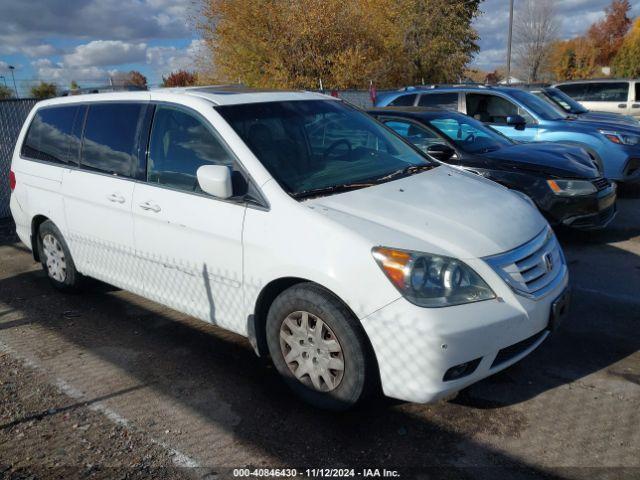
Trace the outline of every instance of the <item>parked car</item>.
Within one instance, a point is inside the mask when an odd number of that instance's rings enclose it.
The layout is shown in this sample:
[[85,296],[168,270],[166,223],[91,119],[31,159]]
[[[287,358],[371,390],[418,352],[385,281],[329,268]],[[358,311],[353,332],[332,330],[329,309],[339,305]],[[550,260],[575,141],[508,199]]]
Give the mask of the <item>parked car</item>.
[[561,225],[582,229],[603,228],[612,221],[616,213],[616,185],[602,177],[590,157],[581,148],[552,143],[517,143],[485,126],[480,122],[457,112],[411,107],[388,107],[382,109],[370,110],[370,114],[428,154],[445,163],[477,174],[525,194],[531,199],[552,225]]
[[379,384],[386,396],[425,403],[451,394],[520,360],[541,344],[565,313],[568,300],[568,272],[562,250],[546,220],[523,196],[486,179],[435,162],[365,113],[337,99],[307,92],[255,92],[237,88],[201,88],[72,96],[40,102],[29,115],[17,141],[10,174],[11,209],[19,237],[31,249],[56,289],[76,289],[84,276],[97,278],[249,338],[259,355],[269,355],[285,382],[306,401],[326,409],[349,408]]
[[594,111],[611,112],[635,116],[640,117],[640,79],[594,79],[592,80],[581,80],[558,83],[552,86],[559,89],[587,108]]
[[529,92],[513,87],[492,87],[472,85],[460,85],[425,88],[409,88],[380,97],[376,106],[398,105],[403,96],[413,97],[412,104],[419,106],[456,110],[481,121],[514,140],[524,142],[548,141],[579,145],[585,149],[599,165],[604,177],[619,182],[640,182],[640,129],[618,123],[578,121],[552,105]]
[[618,113],[604,112],[596,112],[588,109],[558,88],[543,86],[525,86],[520,88],[527,90],[557,107],[558,107],[571,116],[575,116],[578,120],[583,120],[601,122],[599,121],[628,124],[633,127],[640,127],[640,120],[631,116]]

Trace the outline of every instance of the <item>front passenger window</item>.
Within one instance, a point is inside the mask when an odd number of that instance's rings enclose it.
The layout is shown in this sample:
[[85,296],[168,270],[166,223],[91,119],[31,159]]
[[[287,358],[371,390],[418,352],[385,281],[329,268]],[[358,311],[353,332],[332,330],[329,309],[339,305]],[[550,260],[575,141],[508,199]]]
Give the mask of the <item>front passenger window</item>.
[[161,105],[156,108],[150,141],[149,156],[147,171],[147,179],[149,183],[154,183],[189,192],[202,192],[198,184],[196,174],[198,167],[209,164],[233,166],[233,158],[215,134],[196,116],[181,109],[169,106]]

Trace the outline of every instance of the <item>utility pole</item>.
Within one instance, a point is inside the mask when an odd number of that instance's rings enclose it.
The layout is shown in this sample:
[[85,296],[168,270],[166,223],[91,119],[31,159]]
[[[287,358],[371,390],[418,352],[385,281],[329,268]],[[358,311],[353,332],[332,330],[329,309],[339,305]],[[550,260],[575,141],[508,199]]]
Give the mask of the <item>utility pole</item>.
[[10,64],[8,68],[10,69],[12,76],[14,87],[16,95],[16,99],[20,98],[19,97],[19,96],[15,80],[14,73],[15,67],[11,65]]
[[6,80],[5,76],[0,76],[0,79],[2,79],[4,83],[5,89],[7,86]]
[[514,0],[510,0],[509,23],[508,39],[507,54],[507,77],[506,82],[508,86],[510,84],[511,74],[511,55],[512,39],[513,17]]

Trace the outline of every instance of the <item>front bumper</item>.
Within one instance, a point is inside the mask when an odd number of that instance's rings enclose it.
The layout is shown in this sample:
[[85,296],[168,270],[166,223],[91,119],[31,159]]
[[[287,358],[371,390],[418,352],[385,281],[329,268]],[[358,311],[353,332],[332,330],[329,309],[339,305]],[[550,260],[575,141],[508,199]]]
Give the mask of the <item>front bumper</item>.
[[[371,342],[377,359],[383,392],[387,396],[407,401],[422,403],[437,401],[515,363],[530,353],[546,339],[552,326],[552,305],[567,289],[569,275],[565,273],[547,294],[536,300],[515,294],[505,285],[504,291],[496,291],[498,298],[476,303],[444,308],[423,308],[416,306],[401,298],[363,319],[362,324]],[[466,363],[470,364],[471,372],[452,380],[446,380],[447,372]]]
[[617,213],[616,200],[616,187],[613,183],[607,188],[594,194],[575,197],[560,197],[549,193],[548,198],[547,205],[541,209],[552,225],[563,225],[571,228],[588,230],[605,228],[615,217]]

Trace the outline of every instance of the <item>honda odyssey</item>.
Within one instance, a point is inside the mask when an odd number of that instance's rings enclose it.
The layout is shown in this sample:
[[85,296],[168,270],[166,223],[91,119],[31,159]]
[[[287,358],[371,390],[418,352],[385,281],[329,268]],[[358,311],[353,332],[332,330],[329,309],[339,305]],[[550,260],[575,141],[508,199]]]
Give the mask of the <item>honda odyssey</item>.
[[18,139],[10,174],[12,212],[20,239],[31,249],[55,288],[65,291],[78,288],[85,277],[94,277],[247,337],[258,354],[270,357],[288,386],[308,402],[327,409],[345,409],[379,387],[388,396],[415,402],[430,402],[449,395],[520,360],[540,345],[563,317],[568,303],[568,271],[563,253],[547,222],[524,197],[488,180],[437,163],[371,117],[337,99],[307,92],[259,92],[229,87],[199,88],[83,95],[42,101],[30,113]]

